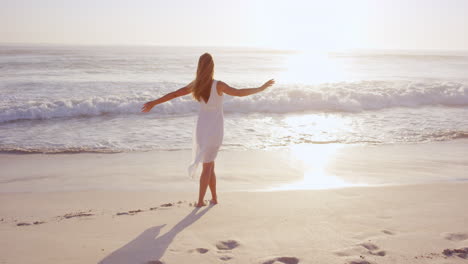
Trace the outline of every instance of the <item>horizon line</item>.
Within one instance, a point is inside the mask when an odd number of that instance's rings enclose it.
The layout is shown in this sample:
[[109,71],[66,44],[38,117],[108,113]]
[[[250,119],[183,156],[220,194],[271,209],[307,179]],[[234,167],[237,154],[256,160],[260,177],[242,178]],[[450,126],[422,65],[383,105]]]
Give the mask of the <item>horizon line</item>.
[[[80,47],[149,47],[172,48],[224,48],[233,49],[237,48],[278,51],[289,51],[294,52],[309,51],[313,51],[313,49],[293,48],[271,47],[265,46],[243,45],[180,45],[158,44],[132,43],[134,44],[126,43],[118,43],[120,44],[112,43],[63,43],[41,42],[0,42],[0,46],[16,45],[21,46],[47,46]],[[446,49],[424,48],[415,49],[417,48],[350,48],[346,49],[324,50],[321,52],[330,52],[363,51],[435,51],[449,51],[454,52],[458,51],[463,52],[468,52],[468,49]]]

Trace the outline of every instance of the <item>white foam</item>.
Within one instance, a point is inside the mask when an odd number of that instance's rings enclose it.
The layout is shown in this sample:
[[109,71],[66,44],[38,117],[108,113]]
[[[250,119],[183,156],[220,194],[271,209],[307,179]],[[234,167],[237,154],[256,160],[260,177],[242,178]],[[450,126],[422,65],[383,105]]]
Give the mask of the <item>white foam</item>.
[[[456,107],[463,107],[468,106],[468,85],[463,83],[445,82],[421,83],[403,82],[367,81],[365,82],[337,83],[323,84],[315,86],[305,86],[275,87],[266,92],[243,98],[226,96],[224,108],[226,113],[243,113],[254,112],[285,113],[307,111],[315,111],[356,112],[370,110],[376,110],[395,107],[447,106]],[[11,104],[11,102],[0,104],[0,122],[4,122],[20,120],[30,120],[72,117],[91,117],[109,114],[118,115],[138,114],[144,102],[160,96],[158,93],[152,96],[146,95],[120,96],[93,96],[86,99],[72,99],[68,98],[56,100],[32,100],[19,104]],[[198,110],[197,103],[188,96],[183,98],[179,98],[155,107],[151,112],[163,115],[176,115],[194,113]]]

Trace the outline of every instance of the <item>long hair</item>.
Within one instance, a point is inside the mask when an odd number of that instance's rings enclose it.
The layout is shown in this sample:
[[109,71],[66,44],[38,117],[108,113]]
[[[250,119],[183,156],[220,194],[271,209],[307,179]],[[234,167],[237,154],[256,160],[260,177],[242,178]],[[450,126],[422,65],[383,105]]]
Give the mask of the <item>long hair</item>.
[[198,101],[204,100],[206,104],[209,100],[210,94],[210,90],[213,79],[214,73],[214,62],[212,57],[209,53],[205,53],[199,57],[197,72],[196,75],[196,79],[192,83],[192,94],[194,98]]

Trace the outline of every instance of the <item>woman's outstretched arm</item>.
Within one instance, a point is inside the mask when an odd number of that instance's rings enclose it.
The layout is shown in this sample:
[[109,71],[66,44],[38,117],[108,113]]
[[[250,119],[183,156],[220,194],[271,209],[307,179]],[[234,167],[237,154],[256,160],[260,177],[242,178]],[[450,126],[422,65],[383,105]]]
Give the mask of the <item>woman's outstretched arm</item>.
[[141,112],[149,112],[153,107],[157,105],[176,98],[182,96],[189,94],[191,91],[191,84],[189,84],[189,85],[167,94],[155,100],[145,103],[141,109]]
[[238,89],[231,87],[225,83],[220,81],[223,92],[229,95],[234,96],[239,96],[239,97],[251,95],[259,92],[263,91],[274,84],[275,83],[274,79],[271,79],[263,84],[263,85],[257,88],[252,88]]

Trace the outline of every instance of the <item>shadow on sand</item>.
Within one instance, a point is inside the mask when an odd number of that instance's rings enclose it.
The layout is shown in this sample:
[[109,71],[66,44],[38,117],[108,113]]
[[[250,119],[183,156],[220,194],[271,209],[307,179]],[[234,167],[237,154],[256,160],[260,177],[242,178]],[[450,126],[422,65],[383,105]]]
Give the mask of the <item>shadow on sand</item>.
[[150,263],[150,261],[155,261],[152,263],[157,263],[156,261],[161,259],[169,246],[177,235],[186,228],[202,217],[213,206],[209,206],[204,209],[195,208],[169,231],[162,235],[160,233],[165,224],[149,228],[127,244],[116,250],[100,261],[99,264],[125,264]]

